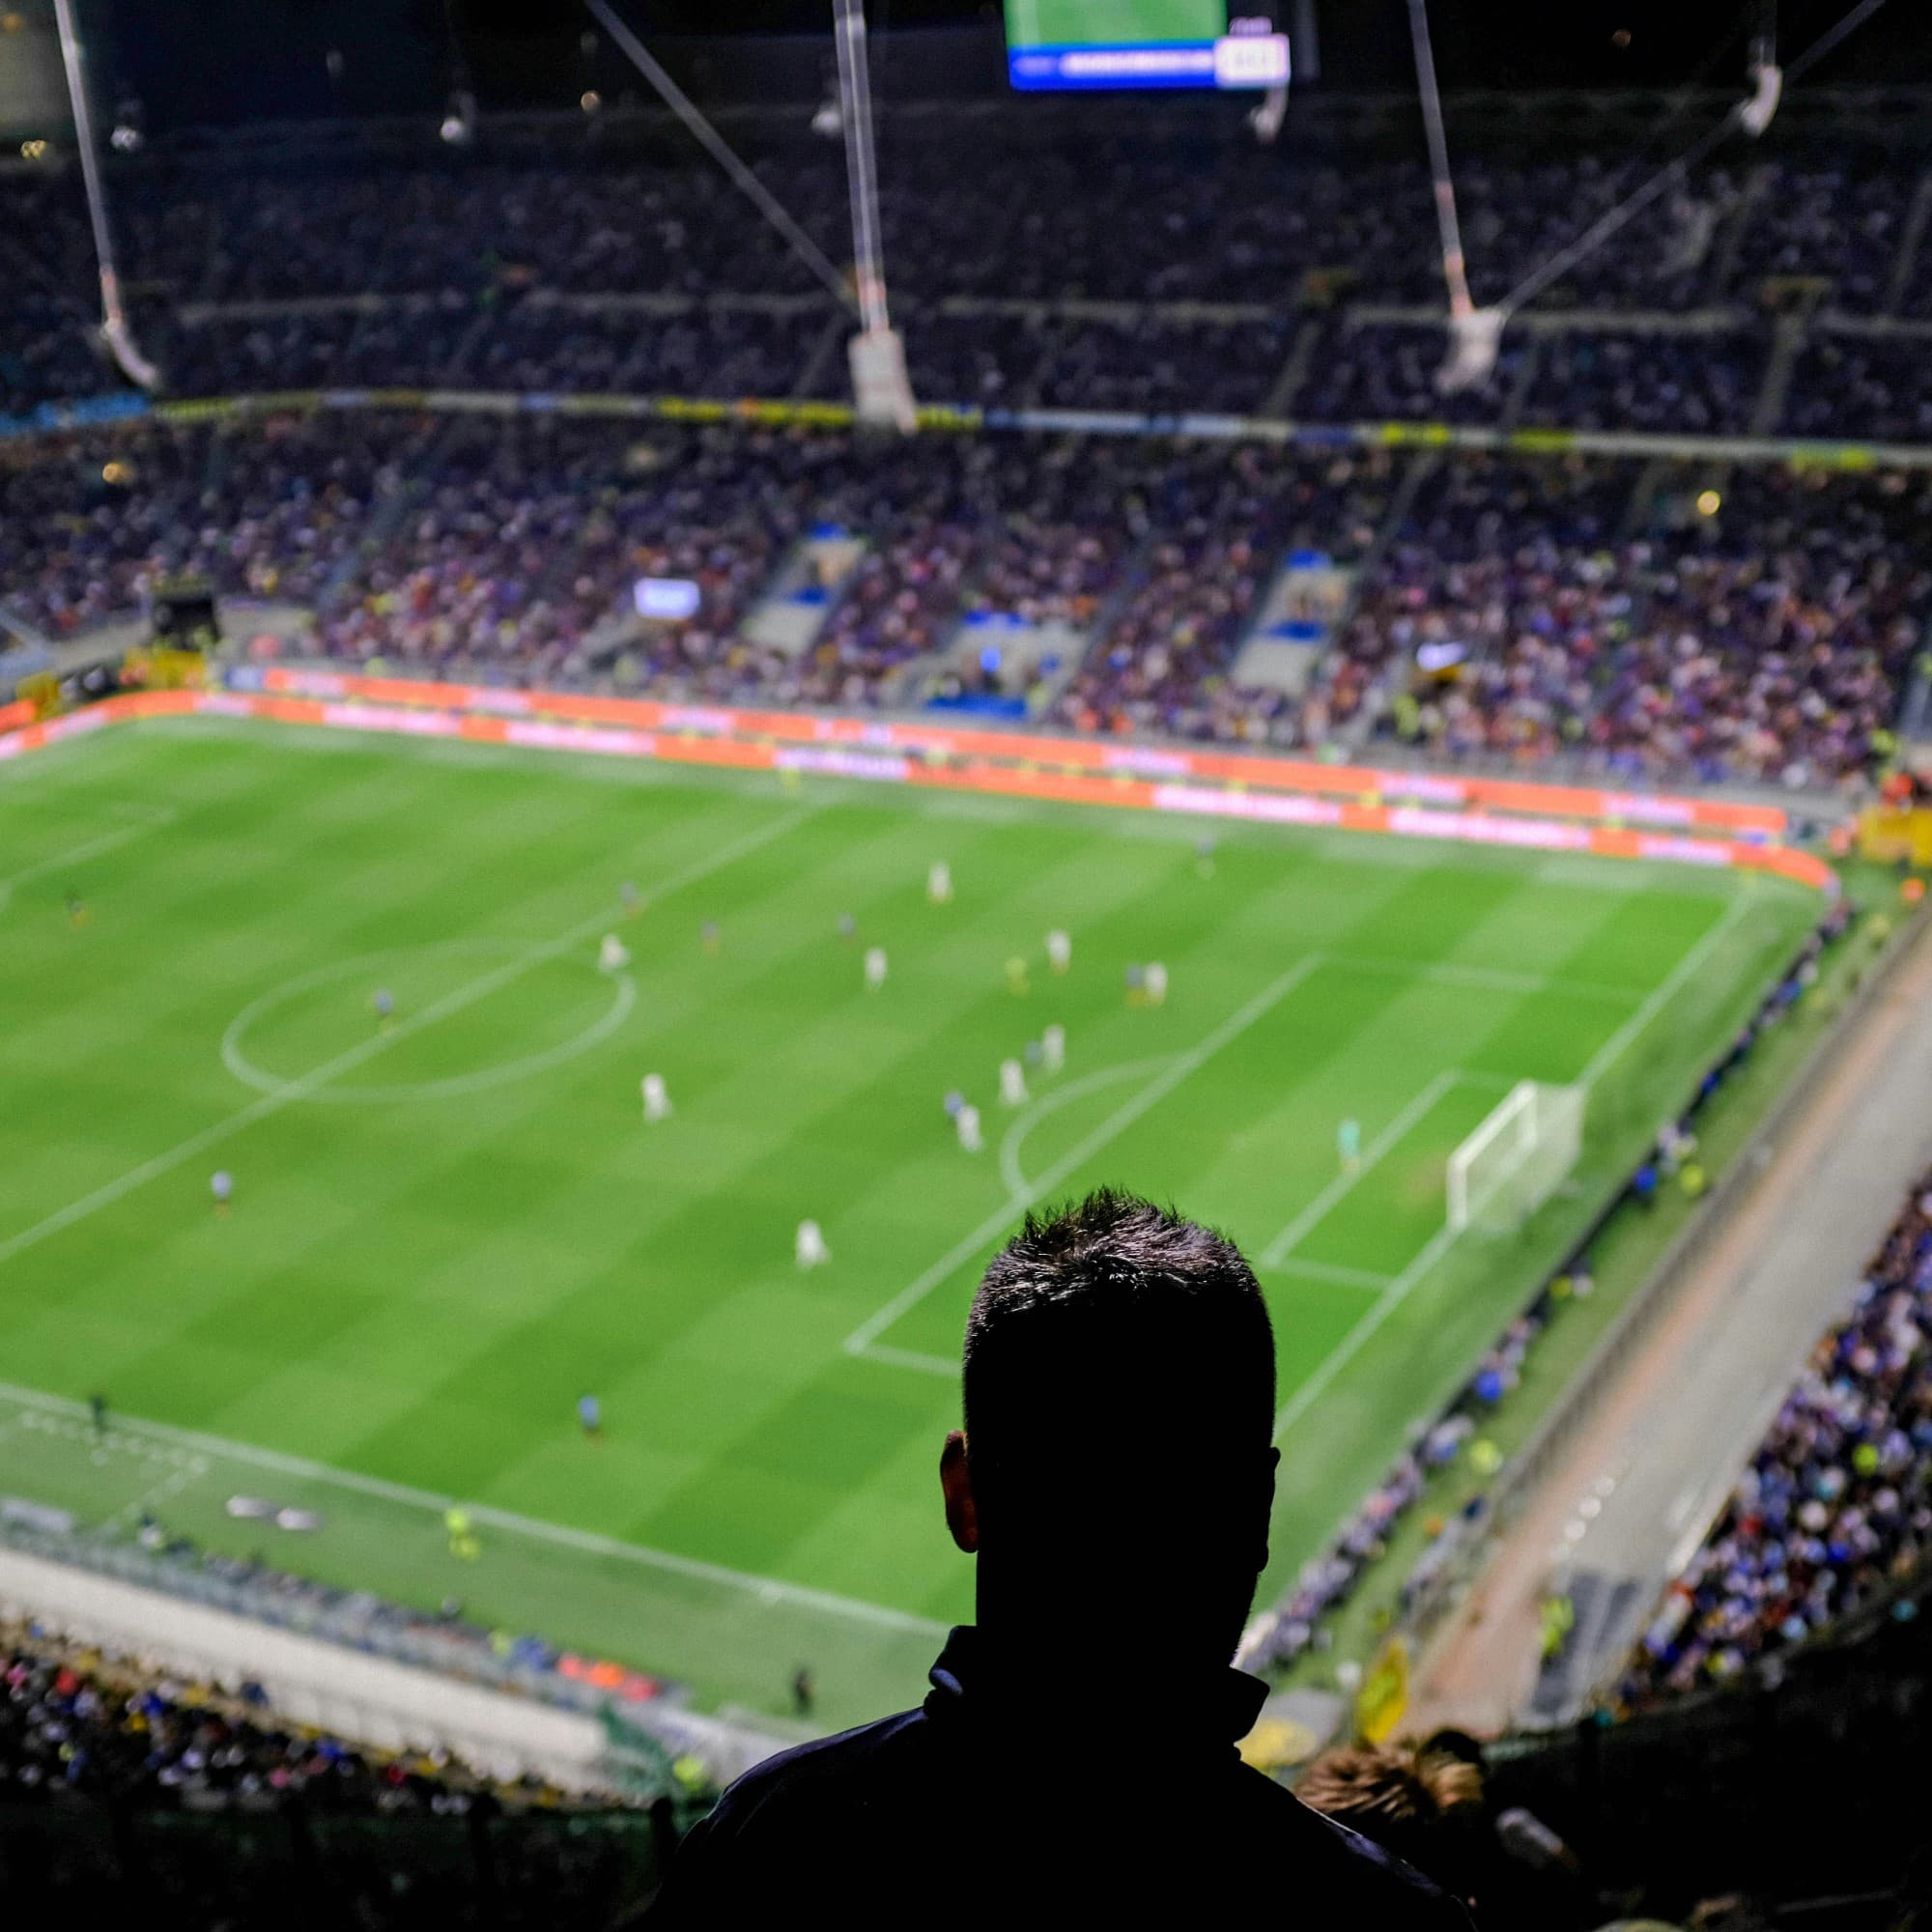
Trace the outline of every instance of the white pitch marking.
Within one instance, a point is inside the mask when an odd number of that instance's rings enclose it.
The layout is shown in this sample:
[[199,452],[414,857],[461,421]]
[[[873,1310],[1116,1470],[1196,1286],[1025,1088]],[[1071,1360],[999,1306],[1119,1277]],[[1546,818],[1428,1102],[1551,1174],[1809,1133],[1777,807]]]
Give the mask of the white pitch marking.
[[108,832],[28,867],[0,882],[0,909],[5,909],[16,889],[69,867],[116,849],[146,836],[155,828],[150,823],[136,823]]
[[1282,1263],[1273,1264],[1267,1271],[1296,1275],[1339,1285],[1378,1291],[1387,1288],[1395,1278],[1387,1273],[1319,1263],[1292,1257]]
[[[1338,1375],[1456,1241],[1456,1231],[1445,1223],[1402,1272],[1394,1279],[1277,1414],[1274,1436],[1277,1443],[1327,1389]],[[1748,900],[1741,895],[1590,1062],[1577,1083],[1590,1088],[1620,1058],[1659,1010],[1700,968],[1748,908]]]
[[185,1466],[173,1468],[170,1473],[109,1518],[106,1526],[110,1528],[136,1521],[155,1505],[171,1499],[205,1477],[210,1471],[210,1465],[204,1458],[192,1458]]
[[[943,1634],[945,1627],[929,1619],[799,1585],[740,1572],[479,1504],[463,1503],[474,1523],[725,1587],[764,1602],[781,1601],[852,1620],[922,1634]],[[181,1445],[206,1457],[222,1458],[270,1472],[364,1493],[407,1507],[440,1515],[461,1499],[151,1420],[123,1418],[120,1426],[164,1443]],[[0,1381],[0,1398],[50,1416],[77,1417],[86,1413],[83,1404]]]
[[1296,1246],[1327,1215],[1422,1118],[1459,1082],[1459,1071],[1449,1068],[1440,1073],[1407,1103],[1377,1139],[1368,1147],[1354,1170],[1338,1173],[1293,1221],[1288,1224],[1263,1253],[1260,1264],[1266,1268],[1279,1267]]
[[1174,1056],[1160,1056],[1141,1061],[1119,1064],[1089,1074],[1049,1093],[1011,1124],[1003,1139],[999,1158],[1002,1179],[1015,1202],[1032,1198],[1031,1186],[1019,1165],[1019,1150],[1036,1127],[1052,1113],[1088,1093],[1167,1065]]
[[[312,1093],[306,1097],[334,1104],[362,1105],[454,1098],[529,1078],[583,1056],[622,1028],[636,1005],[636,981],[627,974],[616,977],[611,1007],[575,1037],[533,1054],[448,1078],[382,1087],[362,1087]],[[384,951],[344,960],[295,977],[251,1002],[231,1021],[220,1041],[223,1064],[239,1081],[268,1094],[290,1083],[256,1065],[247,1058],[242,1041],[266,1013],[307,991],[366,973],[377,979],[382,965],[441,952],[498,952],[511,949],[489,941],[466,940]]]
[[865,1352],[867,1359],[955,1379],[961,1375],[961,1363],[957,1360],[925,1352],[904,1350],[877,1342],[867,1346]]
[[1311,1377],[1277,1413],[1273,1439],[1278,1442],[1327,1389],[1339,1373],[1376,1332],[1454,1242],[1457,1232],[1446,1222],[1394,1280],[1382,1291]]
[[1589,1091],[1700,968],[1750,909],[1750,901],[1740,894],[1725,913],[1603,1046],[1578,1075],[1577,1084]]
[[1324,953],[1312,952],[1217,1027],[1196,1046],[1174,1060],[1168,1068],[1116,1111],[1027,1188],[1024,1195],[1009,1201],[851,1333],[843,1343],[847,1352],[864,1356],[878,1337],[1010,1223],[1016,1211],[1040,1199],[1149,1112],[1210,1058],[1253,1026],[1324,963]]
[[1331,955],[1337,965],[1371,972],[1400,974],[1446,984],[1522,995],[1556,993],[1606,1001],[1634,1002],[1641,996],[1638,989],[1603,982],[1568,979],[1561,976],[1526,974],[1446,961],[1421,963],[1382,954],[1336,953]]
[[[134,1168],[0,1242],[0,1265],[158,1178],[383,1053],[399,1042],[481,1001],[535,966],[566,952],[608,928],[611,913],[607,907],[554,938],[526,951],[491,972],[457,988],[384,1034],[378,1034]],[[807,814],[794,813],[772,822],[672,875],[639,901],[646,906],[722,868],[793,829]]]

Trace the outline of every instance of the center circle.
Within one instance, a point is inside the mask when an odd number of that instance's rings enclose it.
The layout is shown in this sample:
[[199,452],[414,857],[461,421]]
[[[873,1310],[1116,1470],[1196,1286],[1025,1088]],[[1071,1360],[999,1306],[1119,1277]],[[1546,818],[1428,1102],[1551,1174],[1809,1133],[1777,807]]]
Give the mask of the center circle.
[[[280,1095],[300,1089],[333,1059],[302,1073],[283,1075],[261,1065],[247,1051],[248,1035],[305,996],[361,977],[374,988],[385,974],[446,958],[497,959],[507,965],[527,954],[529,949],[510,940],[460,939],[389,949],[334,961],[285,980],[244,1007],[224,1031],[220,1048],[223,1064],[235,1078],[266,1094]],[[637,988],[628,973],[610,978],[611,1001],[605,1011],[574,1035],[541,1050],[449,1076],[381,1084],[348,1084],[326,1078],[295,1096],[321,1104],[378,1104],[458,1097],[519,1082],[576,1060],[614,1035],[634,1009]],[[390,1038],[403,1039],[426,1029],[406,1010],[398,1015],[395,1033],[375,1033],[336,1057],[355,1063],[380,1057]],[[533,960],[530,965],[580,963],[560,953]],[[587,954],[581,963],[583,972],[606,979]],[[446,1000],[460,985],[443,990],[437,998]],[[522,975],[508,975],[502,981],[507,986]]]

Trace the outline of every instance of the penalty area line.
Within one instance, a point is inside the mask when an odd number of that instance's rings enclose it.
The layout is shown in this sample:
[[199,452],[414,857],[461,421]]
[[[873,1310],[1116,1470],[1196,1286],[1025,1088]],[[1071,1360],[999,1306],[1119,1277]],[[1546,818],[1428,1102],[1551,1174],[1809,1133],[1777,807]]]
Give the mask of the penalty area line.
[[[1332,1385],[1334,1379],[1457,1241],[1459,1232],[1446,1222],[1353,1324],[1312,1376],[1277,1412],[1274,1440],[1278,1443]],[[1749,909],[1750,900],[1741,895],[1697,942],[1589,1062],[1577,1084],[1591,1089],[1629,1049],[1662,1009],[1703,966]]]
[[1577,1076],[1577,1085],[1591,1091],[1663,1009],[1701,968],[1751,908],[1751,901],[1740,893],[1727,911],[1682,958],[1679,963],[1605,1043]]
[[1263,1268],[1279,1268],[1298,1245],[1379,1163],[1387,1154],[1460,1081],[1460,1072],[1452,1067],[1438,1074],[1404,1107],[1363,1153],[1354,1168],[1338,1174],[1274,1238],[1261,1256],[1260,1264]]
[[1340,1286],[1376,1291],[1386,1289],[1396,1277],[1384,1272],[1313,1262],[1292,1257],[1266,1268],[1267,1272],[1296,1276]]
[[1277,1413],[1272,1438],[1278,1443],[1327,1390],[1335,1378],[1456,1240],[1458,1232],[1446,1222],[1394,1280],[1382,1291],[1316,1371]]
[[[115,1428],[122,1435],[184,1448],[198,1456],[356,1492],[440,1518],[451,1506],[461,1504],[477,1525],[718,1586],[764,1603],[781,1602],[850,1620],[924,1636],[943,1634],[946,1627],[933,1620],[828,1592],[739,1571],[486,1505],[149,1419],[116,1413]],[[84,1404],[57,1395],[0,1381],[0,1400],[40,1414],[77,1420],[89,1413]]]

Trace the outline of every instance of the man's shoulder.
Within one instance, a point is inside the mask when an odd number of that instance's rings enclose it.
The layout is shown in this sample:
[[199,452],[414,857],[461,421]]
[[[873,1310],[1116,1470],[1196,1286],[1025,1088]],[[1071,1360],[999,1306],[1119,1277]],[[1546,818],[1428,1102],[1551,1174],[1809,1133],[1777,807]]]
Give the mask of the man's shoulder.
[[1298,1892],[1320,1896],[1332,1890],[1377,1913],[1375,1923],[1391,1927],[1446,1928],[1467,1925],[1463,1908],[1432,1880],[1375,1842],[1310,1807],[1266,1776],[1243,1766],[1237,1785],[1239,1806],[1251,1816],[1256,1830],[1273,1842],[1286,1895]]
[[775,1810],[846,1803],[858,1787],[870,1787],[904,1771],[916,1751],[925,1721],[923,1711],[914,1708],[856,1728],[779,1752],[744,1774],[727,1788],[711,1815],[717,1829],[731,1830]]
[[1244,1765],[1157,1804],[1166,1824],[1150,1846],[1146,1796],[1091,1772],[1057,1780],[1048,1799],[1009,1762],[1013,1783],[987,1782],[948,1748],[922,1709],[780,1752],[736,1779],[680,1855],[666,1890],[685,1904],[722,1883],[732,1897],[809,1895],[831,1875],[849,1888],[859,1875],[882,1897],[923,1895],[940,1856],[935,1830],[967,1829],[977,1844],[978,1879],[988,1882],[1023,1852],[1031,1864],[1063,1851],[1087,1875],[1082,1883],[1106,1889],[1093,1854],[1119,1852],[1122,1874],[1133,1864],[1116,1839],[1134,1835],[1143,1856],[1134,1885],[1164,1896],[1178,1885],[1202,1901],[1296,1900],[1317,1914],[1343,1912],[1391,1932],[1464,1932],[1467,1918],[1435,1885],[1378,1846],[1302,1804],[1290,1792]]

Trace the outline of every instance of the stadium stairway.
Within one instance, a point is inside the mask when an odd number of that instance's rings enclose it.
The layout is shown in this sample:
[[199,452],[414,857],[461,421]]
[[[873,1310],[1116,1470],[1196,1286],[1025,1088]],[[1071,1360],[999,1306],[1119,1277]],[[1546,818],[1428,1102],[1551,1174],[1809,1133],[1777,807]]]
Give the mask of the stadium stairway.
[[1912,203],[1902,227],[1898,247],[1888,282],[1881,312],[1888,315],[1896,315],[1902,312],[1928,223],[1932,218],[1932,171],[1919,176]]
[[1288,554],[1261,602],[1258,614],[1234,661],[1230,674],[1236,684],[1250,688],[1277,690],[1298,698],[1314,678],[1343,615],[1352,607],[1358,574],[1353,568],[1338,565],[1323,552],[1298,549]]
[[[1370,546],[1355,566],[1355,587],[1373,580],[1387,550],[1405,525],[1421,487],[1442,460],[1435,454],[1424,451],[1409,463],[1391,494],[1382,521]],[[1372,736],[1387,705],[1390,688],[1399,667],[1393,662],[1366,696],[1356,714],[1334,733],[1337,742],[1345,747],[1359,748]],[[1353,613],[1353,599],[1337,614],[1330,628],[1334,635],[1343,636]]]
[[1748,425],[1748,434],[1755,437],[1772,436],[1781,420],[1799,360],[1807,343],[1810,313],[1808,308],[1779,316],[1763,384]]
[[1932,639],[1928,639],[1919,657],[1899,713],[1898,735],[1907,746],[1918,752],[1932,753]]
[[1557,1585],[1557,1593],[1567,1599],[1574,1618],[1567,1640],[1553,1654],[1544,1657],[1520,1720],[1524,1730],[1546,1729],[1574,1721],[1588,1707],[1607,1646],[1614,1655],[1631,1622],[1643,1609],[1643,1586],[1634,1578],[1585,1568],[1577,1570]]
[[1293,401],[1306,381],[1316,352],[1322,338],[1322,325],[1318,319],[1303,322],[1296,334],[1286,364],[1256,413],[1264,418],[1287,418],[1292,416]]
[[840,395],[844,384],[843,357],[852,327],[845,311],[838,310],[830,315],[821,333],[802,363],[789,392],[792,400],[809,400],[824,395]]
[[793,658],[803,657],[818,639],[869,548],[866,539],[836,526],[822,526],[800,540],[781,563],[767,590],[753,605],[742,627],[744,636],[754,643]]

